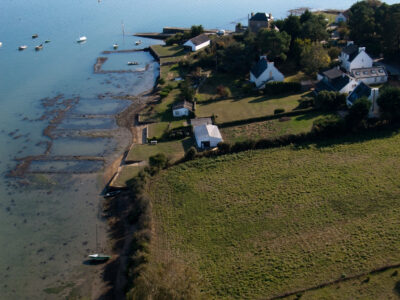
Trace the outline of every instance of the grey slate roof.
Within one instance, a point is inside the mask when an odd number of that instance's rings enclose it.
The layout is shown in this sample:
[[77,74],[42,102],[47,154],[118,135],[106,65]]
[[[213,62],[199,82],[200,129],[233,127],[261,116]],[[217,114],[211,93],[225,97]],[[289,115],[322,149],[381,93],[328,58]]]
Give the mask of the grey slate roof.
[[260,59],[256,65],[251,69],[251,73],[257,78],[268,68],[268,63],[267,59],[263,58],[261,59]]
[[371,88],[362,82],[361,82],[349,96],[347,100],[353,104],[358,99],[363,98],[361,97],[366,97],[368,98],[371,94]]
[[265,13],[261,13],[259,12],[254,15],[254,16],[250,18],[250,21],[269,21],[269,16]]
[[193,43],[193,44],[197,46],[206,42],[210,40],[208,36],[204,34],[202,34],[200,35],[195,37],[189,40]]
[[319,92],[323,90],[333,91],[337,91],[338,92],[350,82],[350,77],[346,75],[344,76],[342,76],[329,81],[327,80],[322,80],[318,83],[316,87],[316,91]]
[[349,55],[349,61],[351,62],[357,56],[359,51],[359,47],[356,45],[354,43],[343,48],[342,51],[343,52]]
[[333,79],[340,77],[343,75],[343,72],[339,69],[336,67],[333,68],[328,70],[324,72],[322,72],[322,76],[323,75],[328,78],[332,80]]

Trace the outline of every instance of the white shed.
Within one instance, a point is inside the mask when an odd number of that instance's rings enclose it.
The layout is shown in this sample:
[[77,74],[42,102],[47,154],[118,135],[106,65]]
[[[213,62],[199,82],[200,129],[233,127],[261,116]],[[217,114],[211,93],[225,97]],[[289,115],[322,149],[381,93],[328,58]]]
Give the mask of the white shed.
[[284,75],[274,66],[274,62],[272,62],[268,61],[266,56],[261,56],[259,62],[251,69],[250,74],[250,81],[254,83],[258,87],[256,88],[261,88],[265,85],[264,84],[270,81],[284,81]]
[[196,126],[194,128],[194,133],[196,141],[198,148],[203,149],[208,148],[212,148],[216,147],[219,143],[223,141],[222,137],[217,126],[213,125],[205,124],[204,125]]
[[184,42],[184,47],[186,48],[190,48],[192,52],[198,51],[199,50],[210,45],[210,40],[208,36],[204,34],[202,34],[189,40],[185,43]]

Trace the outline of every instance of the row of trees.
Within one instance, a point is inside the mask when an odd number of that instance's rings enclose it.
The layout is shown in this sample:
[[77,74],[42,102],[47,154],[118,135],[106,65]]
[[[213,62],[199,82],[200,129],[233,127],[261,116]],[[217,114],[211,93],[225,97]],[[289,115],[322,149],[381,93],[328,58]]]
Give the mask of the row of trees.
[[350,31],[350,38],[360,45],[366,46],[369,52],[376,55],[382,54],[393,59],[400,61],[400,4],[389,5],[376,0],[366,0],[364,1],[357,2],[349,9],[349,20],[348,24]]

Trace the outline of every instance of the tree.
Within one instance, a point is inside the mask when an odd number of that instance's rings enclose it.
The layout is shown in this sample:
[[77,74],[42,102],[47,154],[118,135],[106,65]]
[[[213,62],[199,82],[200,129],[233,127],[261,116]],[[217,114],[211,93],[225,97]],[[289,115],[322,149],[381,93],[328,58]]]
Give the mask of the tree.
[[400,119],[400,89],[398,88],[392,87],[388,87],[384,89],[383,90],[377,100],[378,105],[383,118],[384,118],[391,121],[399,121]]
[[301,24],[300,19],[298,16],[290,15],[284,20],[282,28],[279,28],[279,29],[284,31],[290,35],[292,39],[293,40],[294,40],[300,36],[301,32]]
[[303,23],[307,22],[309,20],[313,17],[313,15],[307,8],[302,15],[300,17],[300,22]]
[[348,115],[346,117],[346,124],[349,128],[353,128],[359,126],[367,117],[371,106],[371,102],[365,97],[362,97],[354,102],[352,106],[350,107]]
[[192,38],[193,37],[194,37],[199,35],[203,33],[204,33],[204,29],[202,25],[193,25],[191,28],[190,34]]
[[347,95],[336,92],[330,91],[323,91],[319,92],[315,99],[315,107],[320,110],[325,111],[333,111],[345,107],[346,103],[346,96]]
[[168,158],[162,153],[160,153],[150,157],[149,160],[149,165],[157,169],[161,169],[166,167],[168,163]]
[[182,100],[193,101],[196,93],[195,89],[192,86],[191,80],[187,79],[181,83],[181,87],[180,88],[181,92],[181,96]]
[[306,73],[310,75],[315,75],[320,69],[328,67],[331,61],[327,51],[320,43],[312,43],[314,44],[305,45],[301,52],[300,59],[300,63]]
[[313,41],[320,41],[328,39],[329,35],[327,31],[327,21],[326,21],[324,16],[322,15],[312,15],[312,17],[302,24],[301,37],[304,39],[309,39]]
[[286,60],[286,55],[289,49],[291,38],[286,32],[281,32],[273,30],[265,29],[261,29],[258,34],[258,39],[259,47],[262,53],[263,54],[267,54],[269,58],[273,60],[279,57],[282,61]]
[[197,155],[197,151],[195,147],[192,146],[185,154],[184,159],[187,161],[195,159],[196,155]]

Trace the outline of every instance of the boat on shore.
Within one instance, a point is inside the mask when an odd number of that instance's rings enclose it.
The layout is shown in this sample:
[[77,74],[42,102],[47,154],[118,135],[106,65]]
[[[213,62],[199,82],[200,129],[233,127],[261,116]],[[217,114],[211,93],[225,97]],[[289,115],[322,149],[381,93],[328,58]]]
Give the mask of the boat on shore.
[[139,65],[139,63],[135,61],[130,61],[126,64],[131,65]]
[[77,43],[81,43],[87,41],[87,37],[86,36],[82,36],[78,38],[80,39],[77,40]]
[[19,51],[22,51],[28,48],[28,46],[24,45],[20,46],[18,48]]
[[113,49],[117,49],[119,46],[119,45],[115,43],[114,45],[113,43]]
[[89,260],[94,261],[106,261],[110,259],[112,257],[109,255],[97,253],[94,254],[92,254],[88,255]]
[[32,39],[34,39],[38,38],[38,34],[33,34],[32,37]]
[[118,190],[115,190],[117,191],[112,191],[108,192],[105,194],[104,195],[105,198],[108,198],[113,197],[117,195],[122,191]]
[[43,44],[41,44],[35,47],[36,52],[37,51],[39,51],[43,49]]

